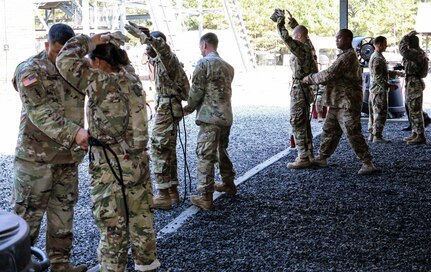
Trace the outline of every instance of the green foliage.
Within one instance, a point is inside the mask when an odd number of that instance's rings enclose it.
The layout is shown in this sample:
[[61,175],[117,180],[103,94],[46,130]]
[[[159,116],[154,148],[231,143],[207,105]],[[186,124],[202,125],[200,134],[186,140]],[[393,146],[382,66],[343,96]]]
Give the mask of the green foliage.
[[203,20],[202,24],[204,29],[225,29],[229,27],[229,25],[224,15],[221,1],[201,0],[183,0],[183,8],[193,11],[195,11],[194,13],[185,18],[183,23],[187,30],[197,30],[199,26],[199,20],[198,12],[200,8],[199,5],[199,1],[203,5],[201,6],[203,13]]
[[[245,24],[253,44],[256,50],[275,51],[279,51],[280,46],[284,46],[280,42],[274,43],[274,39],[280,40],[276,34],[276,26],[269,18],[275,8],[288,9],[299,23],[305,25],[309,30],[311,36],[334,37],[339,28],[339,0],[300,0],[302,1],[290,0],[281,1],[275,0],[238,0],[242,8]],[[418,0],[349,0],[348,9],[348,24],[355,36],[372,36],[383,35],[387,37],[389,46],[393,46],[397,44],[403,35],[414,29]]]

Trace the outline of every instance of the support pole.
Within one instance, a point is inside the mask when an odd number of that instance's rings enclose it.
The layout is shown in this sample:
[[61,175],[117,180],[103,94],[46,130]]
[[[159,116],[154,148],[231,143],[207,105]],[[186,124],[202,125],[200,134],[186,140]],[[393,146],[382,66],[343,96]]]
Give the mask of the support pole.
[[89,23],[90,25],[89,18],[89,0],[82,0],[82,21],[83,33],[88,35],[90,34],[90,30]]
[[125,0],[121,0],[120,7],[120,23],[119,27],[120,31],[124,34],[126,33],[125,27],[126,21],[126,7]]
[[348,28],[348,0],[340,0],[340,29]]

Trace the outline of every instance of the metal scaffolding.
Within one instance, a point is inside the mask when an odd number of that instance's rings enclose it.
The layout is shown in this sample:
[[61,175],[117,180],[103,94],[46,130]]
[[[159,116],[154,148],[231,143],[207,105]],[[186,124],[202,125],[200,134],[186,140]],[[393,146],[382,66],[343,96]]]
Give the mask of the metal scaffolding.
[[[36,26],[36,30],[46,32],[51,24],[62,22],[67,23],[72,26],[77,33],[96,33],[104,30],[109,31],[121,30],[124,31],[124,26],[127,20],[149,20],[157,30],[162,31],[166,36],[174,51],[180,53],[185,47],[184,42],[178,38],[183,31],[182,26],[182,21],[185,16],[196,15],[196,14],[202,18],[205,11],[201,8],[195,11],[194,14],[184,8],[181,0],[177,1],[173,6],[172,1],[164,0],[69,0],[58,1],[48,0],[42,1],[34,0],[34,11],[37,19]],[[237,0],[220,0],[221,7],[219,11],[224,13],[234,37],[238,52],[241,57],[243,68],[246,70],[251,69],[256,67],[256,60],[241,13],[241,8]],[[126,14],[126,8],[139,9],[143,13],[139,14]],[[199,28],[202,32],[202,20],[200,20]],[[203,0],[198,0],[200,8]]]

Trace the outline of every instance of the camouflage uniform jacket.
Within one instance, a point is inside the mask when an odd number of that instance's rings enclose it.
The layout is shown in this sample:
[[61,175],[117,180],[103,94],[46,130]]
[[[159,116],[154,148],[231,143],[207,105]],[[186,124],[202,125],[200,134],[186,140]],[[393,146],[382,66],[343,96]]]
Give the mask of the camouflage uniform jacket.
[[15,156],[24,160],[42,163],[47,163],[62,164],[80,162],[85,154],[84,152],[74,152],[75,142],[75,137],[78,131],[84,124],[84,95],[76,91],[61,78],[55,66],[49,59],[47,51],[43,51],[38,54],[28,59],[17,66],[12,82],[16,90],[19,91],[22,103],[21,118]]
[[351,48],[346,50],[345,50],[338,55],[336,61],[328,68],[315,74],[311,74],[311,80],[316,84],[325,84],[326,88],[325,97],[327,106],[335,108],[339,108],[350,109],[360,111],[362,107],[363,96],[362,89],[362,74],[358,59],[355,50]]
[[298,41],[293,39],[289,34],[283,23],[277,25],[279,34],[288,47],[292,54],[290,61],[290,65],[292,70],[294,79],[301,79],[310,73],[314,73],[318,71],[314,48],[310,40],[304,43]]
[[[175,54],[171,50],[164,40],[160,38],[153,38],[148,42],[153,48],[157,52],[157,56],[154,58],[149,57],[149,61],[155,68],[155,82],[157,98],[156,99],[156,109],[158,114],[172,114],[176,117],[182,117],[182,111],[181,100],[187,100],[190,86],[187,76],[183,69],[182,65]],[[163,99],[163,98],[173,97],[176,99]]]
[[370,58],[369,62],[370,76],[370,92],[375,94],[388,92],[389,88],[388,77],[389,73],[388,72],[386,60],[382,54],[378,51],[374,51]]
[[191,87],[188,100],[188,107],[192,110],[197,110],[196,119],[196,124],[206,123],[224,126],[232,126],[233,118],[231,103],[232,90],[231,86],[234,75],[234,68],[220,57],[217,52],[213,52],[199,60],[193,74]]
[[[314,57],[314,64],[310,64],[312,65],[311,70],[312,73],[318,72],[318,67],[316,51],[314,47],[314,46],[308,36],[305,42],[311,48],[313,59]],[[293,18],[288,21],[288,24],[291,29],[293,29],[299,25],[295,18]]]
[[[148,134],[146,100],[142,85],[132,66],[122,67],[118,73],[108,73],[98,69],[93,69],[85,59],[84,56],[95,48],[89,37],[85,35],[78,35],[68,41],[64,46],[57,58],[57,65],[61,73],[68,81],[79,89],[84,90],[88,97],[87,114],[90,134],[94,137],[110,145],[117,153],[122,152],[117,149],[119,143],[121,144],[123,152],[138,154],[144,151],[148,142]],[[125,146],[122,143],[126,143],[127,150],[124,150]]]
[[[418,66],[422,64],[422,59],[426,57],[426,53],[421,49],[409,48],[409,35],[405,35],[401,40],[399,46],[399,51],[403,58],[403,65],[405,69],[406,81],[414,82],[417,88],[409,88],[405,90],[407,95],[412,98],[416,98],[421,96],[423,91],[425,88],[425,84],[423,79],[419,75],[422,68]],[[408,85],[413,85],[409,84],[405,83]]]

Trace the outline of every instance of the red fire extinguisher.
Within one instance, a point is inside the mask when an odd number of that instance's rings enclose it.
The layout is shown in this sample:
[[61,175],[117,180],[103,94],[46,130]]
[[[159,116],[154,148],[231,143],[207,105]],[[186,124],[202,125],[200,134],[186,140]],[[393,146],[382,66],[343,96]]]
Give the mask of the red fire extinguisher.
[[291,148],[295,148],[296,147],[295,142],[294,136],[292,135],[291,134],[290,141],[290,146]]

